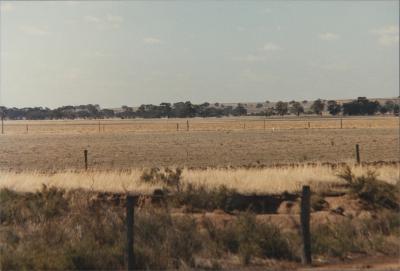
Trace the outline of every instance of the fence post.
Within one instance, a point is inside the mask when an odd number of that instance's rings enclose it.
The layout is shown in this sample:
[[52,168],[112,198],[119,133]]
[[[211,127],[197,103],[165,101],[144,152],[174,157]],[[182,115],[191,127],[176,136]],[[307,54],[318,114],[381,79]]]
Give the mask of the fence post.
[[1,118],[1,133],[4,134],[4,113],[2,113]]
[[189,131],[189,120],[187,120],[187,131]]
[[359,144],[356,144],[356,158],[357,164],[360,164],[360,155],[359,148]]
[[310,130],[310,122],[308,122],[308,127]]
[[342,130],[343,126],[343,122],[341,117],[340,122],[340,127]]
[[101,130],[101,125],[99,120],[98,122],[98,131],[100,134]]
[[264,126],[263,127],[265,131],[266,129],[266,120],[264,118]]
[[28,133],[28,129],[29,129],[27,124],[26,127],[26,133]]
[[302,231],[303,247],[302,263],[308,265],[312,263],[311,252],[311,247],[310,224],[310,187],[308,186],[303,186],[302,190],[301,207],[301,227]]
[[177,123],[176,126],[176,130],[179,131],[179,123]]
[[85,170],[89,169],[88,168],[88,150],[85,149],[84,152],[84,156]]
[[126,232],[127,242],[126,246],[127,266],[127,270],[134,270],[135,263],[134,252],[134,197],[128,195],[127,197],[126,208]]

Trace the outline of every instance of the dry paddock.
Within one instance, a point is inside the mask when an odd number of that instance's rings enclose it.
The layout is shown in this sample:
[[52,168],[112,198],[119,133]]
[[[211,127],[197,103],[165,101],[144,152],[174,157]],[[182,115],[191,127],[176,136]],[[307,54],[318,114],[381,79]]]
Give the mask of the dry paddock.
[[[213,167],[259,165],[269,165],[287,163],[354,161],[355,144],[360,144],[361,161],[399,161],[399,138],[398,117],[372,117],[370,118],[343,118],[343,129],[339,129],[340,119],[323,119],[319,118],[299,119],[276,119],[266,121],[266,130],[263,119],[249,118],[203,119],[189,119],[189,131],[186,131],[186,120],[136,120],[132,121],[110,120],[98,122],[90,121],[59,121],[5,122],[5,134],[0,135],[0,170],[14,171],[83,169],[83,149],[89,150],[89,165],[90,169],[113,170],[158,166]],[[27,125],[29,130],[11,130],[12,127],[21,129]],[[176,132],[176,122],[179,122],[180,130]],[[309,121],[311,128],[307,128]],[[103,123],[107,125],[103,130]]]

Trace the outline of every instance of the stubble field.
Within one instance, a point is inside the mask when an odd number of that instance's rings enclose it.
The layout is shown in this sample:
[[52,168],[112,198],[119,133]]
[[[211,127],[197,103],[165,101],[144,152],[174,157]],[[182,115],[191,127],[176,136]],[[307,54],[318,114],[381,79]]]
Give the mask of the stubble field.
[[[269,121],[267,125],[276,125],[272,128],[251,128],[249,119],[227,119],[219,126],[222,120],[216,120],[202,130],[194,129],[204,124],[201,120],[190,120],[191,124],[189,131],[162,131],[163,127],[170,125],[175,120],[152,120],[140,121],[142,126],[152,127],[153,130],[147,129],[125,130],[126,123],[108,121],[105,131],[98,131],[91,121],[66,122],[56,121],[43,123],[37,122],[26,122],[20,126],[27,124],[35,128],[29,128],[28,133],[16,133],[8,131],[10,124],[6,124],[6,133],[0,136],[0,169],[16,171],[37,170],[41,171],[78,170],[83,168],[83,150],[87,149],[89,153],[89,168],[99,170],[114,170],[149,167],[179,166],[192,168],[261,165],[271,166],[275,164],[314,162],[328,162],[333,163],[355,161],[355,144],[360,144],[361,161],[398,161],[399,141],[398,118],[378,118],[374,123],[374,118],[344,120],[344,123],[352,123],[358,128],[296,128],[300,120]],[[302,120],[302,124],[311,122],[314,127],[331,124],[334,120],[313,120]],[[241,129],[231,128],[247,122],[246,127]],[[35,125],[42,125],[49,131],[39,130]],[[226,125],[232,127],[219,130],[213,128]],[[179,120],[181,125],[186,124],[186,120]],[[263,125],[262,121],[252,121]],[[280,123],[286,124],[280,127]]]

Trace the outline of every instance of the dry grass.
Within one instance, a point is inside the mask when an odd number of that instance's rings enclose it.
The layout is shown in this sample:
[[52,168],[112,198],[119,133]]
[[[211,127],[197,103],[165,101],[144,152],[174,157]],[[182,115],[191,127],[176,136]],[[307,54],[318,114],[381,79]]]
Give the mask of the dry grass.
[[257,130],[235,131],[219,131],[161,132],[131,133],[127,132],[115,133],[67,134],[23,134],[15,135],[7,134],[0,136],[0,170],[24,171],[28,170],[53,171],[83,169],[83,149],[89,149],[89,168],[99,170],[116,170],[133,168],[178,166],[183,167],[211,167],[257,165],[272,165],[280,163],[327,162],[340,162],[355,161],[355,144],[360,144],[361,161],[398,161],[399,129],[297,129],[290,130],[261,131]]
[[[197,170],[184,169],[181,182],[186,183],[201,184],[210,189],[223,185],[237,190],[238,192],[246,194],[277,194],[285,191],[292,192],[298,192],[303,184],[310,184],[313,191],[319,191],[334,190],[334,186],[344,183],[335,175],[339,172],[327,166],[317,165],[318,166],[300,165],[296,167],[254,169],[215,169]],[[155,188],[159,188],[160,185],[143,184],[140,180],[142,172],[139,168],[124,172],[110,171],[77,172],[69,171],[58,172],[53,174],[34,172],[23,172],[19,173],[0,171],[0,188],[8,188],[16,191],[25,192],[32,192],[41,188],[42,184],[64,188],[68,190],[72,189],[81,188],[88,190],[114,192],[122,193],[128,191],[134,193],[140,193],[144,194],[151,193]],[[369,168],[377,171],[379,179],[394,184],[399,181],[399,170],[398,166],[381,166],[377,168],[371,166],[367,167],[353,166],[352,170],[357,175],[365,174]]]
[[[5,132],[8,134],[70,134],[111,133],[132,132],[176,132],[179,123],[179,131],[186,131],[187,127],[187,119],[139,119],[127,120],[114,119],[110,120],[62,120],[40,121],[5,121]],[[264,117],[231,117],[227,118],[196,118],[188,119],[191,131],[209,131],[262,130],[275,130],[298,129],[307,129],[309,122],[312,129],[336,129],[340,128],[340,118],[299,117],[272,118],[264,119]],[[365,128],[385,129],[398,127],[398,118],[389,116],[382,117],[378,116],[373,117],[346,117],[342,118],[342,124],[344,129]],[[26,130],[28,124],[28,131]]]

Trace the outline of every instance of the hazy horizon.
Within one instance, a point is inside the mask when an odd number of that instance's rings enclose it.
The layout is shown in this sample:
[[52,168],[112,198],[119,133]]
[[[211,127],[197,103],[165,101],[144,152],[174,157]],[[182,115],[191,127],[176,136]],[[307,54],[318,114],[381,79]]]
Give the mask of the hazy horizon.
[[167,102],[190,101],[194,103],[213,102],[227,103],[327,99],[351,99],[360,96],[371,98],[390,98],[399,96],[399,1],[344,2],[340,1],[310,1],[292,2],[288,1],[182,2],[97,1],[29,2],[0,1],[0,50],[0,104],[9,107],[43,106],[53,108],[64,105],[97,104],[104,108],[115,108],[123,105],[134,106]]

